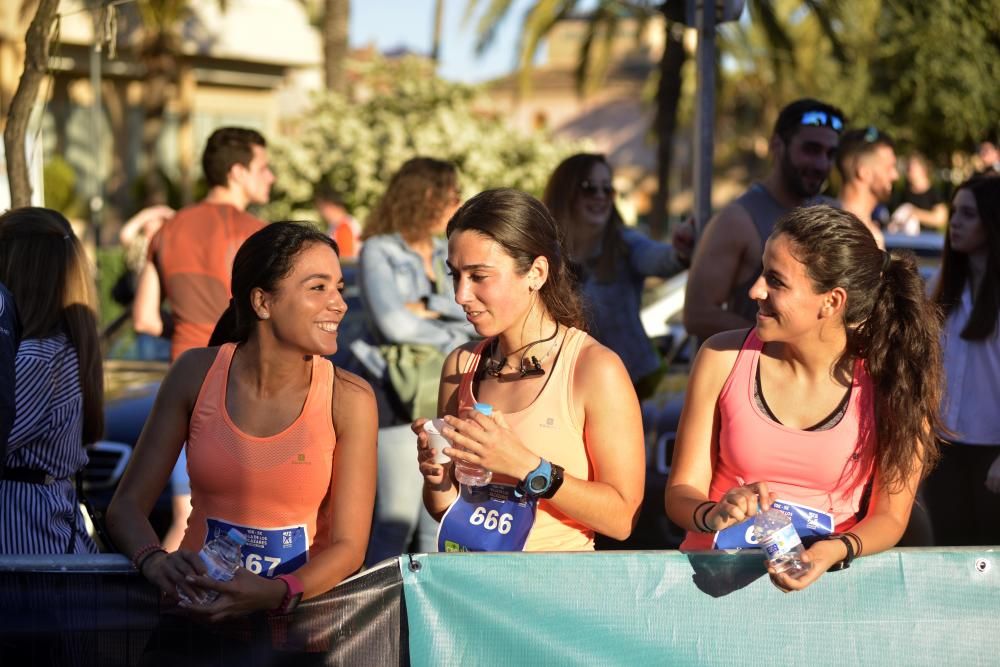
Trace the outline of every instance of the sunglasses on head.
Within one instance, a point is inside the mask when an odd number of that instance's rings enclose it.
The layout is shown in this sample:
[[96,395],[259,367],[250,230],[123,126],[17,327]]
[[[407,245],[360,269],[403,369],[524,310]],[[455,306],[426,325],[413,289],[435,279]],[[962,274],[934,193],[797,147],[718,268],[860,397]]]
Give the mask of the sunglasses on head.
[[877,142],[881,138],[881,134],[877,128],[873,126],[868,126],[865,131],[864,138],[865,143],[873,143]]
[[602,185],[596,184],[586,180],[583,180],[580,185],[580,190],[585,196],[592,197],[602,194],[606,197],[613,197],[616,192],[614,187],[610,184]]
[[818,110],[804,112],[800,120],[800,125],[805,126],[813,126],[828,127],[839,133],[843,128],[843,122],[842,118],[834,114]]

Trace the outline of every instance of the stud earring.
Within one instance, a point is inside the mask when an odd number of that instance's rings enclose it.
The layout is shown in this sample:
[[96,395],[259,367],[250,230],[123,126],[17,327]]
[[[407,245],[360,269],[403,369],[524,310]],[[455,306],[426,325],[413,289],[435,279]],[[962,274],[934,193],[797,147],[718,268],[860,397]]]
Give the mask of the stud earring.
[[264,313],[260,316],[262,320],[265,320],[269,319],[269,315],[268,313]]

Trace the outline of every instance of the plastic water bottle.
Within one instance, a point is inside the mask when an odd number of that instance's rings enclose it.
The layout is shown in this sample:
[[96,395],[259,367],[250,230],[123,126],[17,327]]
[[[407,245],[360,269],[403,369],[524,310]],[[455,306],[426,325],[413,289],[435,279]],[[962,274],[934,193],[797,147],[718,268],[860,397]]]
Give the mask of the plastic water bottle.
[[[236,570],[241,565],[241,548],[246,542],[245,536],[233,527],[225,535],[219,535],[204,545],[199,555],[206,567],[208,576],[219,581],[228,581],[233,578]],[[214,601],[220,594],[216,591],[205,590],[198,602],[202,604],[208,604]],[[178,586],[177,592],[180,599],[188,603],[192,602]]]
[[811,568],[811,563],[803,562],[801,558],[804,548],[790,517],[773,506],[766,511],[757,511],[754,522],[754,535],[758,543],[777,572],[786,573],[796,579]]
[[[464,462],[456,458],[454,462],[456,480],[461,484],[472,487],[479,487],[487,485],[492,480],[492,472],[480,466]],[[491,405],[483,403],[475,403],[473,409],[482,414],[488,416],[492,415],[493,410]]]

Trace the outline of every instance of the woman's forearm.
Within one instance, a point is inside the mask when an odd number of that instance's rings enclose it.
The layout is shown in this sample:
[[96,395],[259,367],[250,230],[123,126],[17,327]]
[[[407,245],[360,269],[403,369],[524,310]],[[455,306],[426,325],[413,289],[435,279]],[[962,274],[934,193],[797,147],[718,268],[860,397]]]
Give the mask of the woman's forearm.
[[617,540],[626,540],[632,533],[641,503],[641,494],[631,497],[623,494],[610,484],[598,481],[587,481],[578,479],[569,475],[565,475],[563,484],[549,502],[562,513],[599,533]]

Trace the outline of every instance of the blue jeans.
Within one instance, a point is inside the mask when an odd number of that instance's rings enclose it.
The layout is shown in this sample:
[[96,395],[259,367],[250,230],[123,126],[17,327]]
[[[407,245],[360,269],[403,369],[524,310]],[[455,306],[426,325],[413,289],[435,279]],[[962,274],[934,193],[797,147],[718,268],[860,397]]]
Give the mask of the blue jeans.
[[365,564],[371,566],[386,559],[396,557],[406,552],[415,535],[417,552],[435,552],[438,523],[427,512],[422,503],[423,476],[419,472],[416,456],[416,436],[408,424],[379,429],[378,435],[378,468],[377,491],[372,529]]

